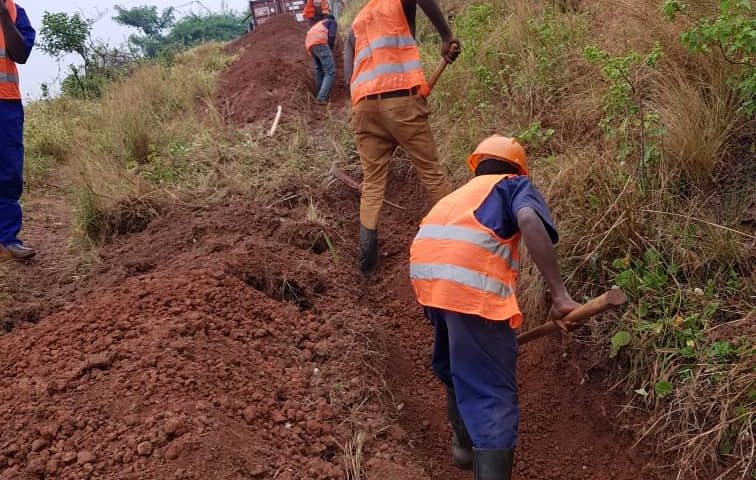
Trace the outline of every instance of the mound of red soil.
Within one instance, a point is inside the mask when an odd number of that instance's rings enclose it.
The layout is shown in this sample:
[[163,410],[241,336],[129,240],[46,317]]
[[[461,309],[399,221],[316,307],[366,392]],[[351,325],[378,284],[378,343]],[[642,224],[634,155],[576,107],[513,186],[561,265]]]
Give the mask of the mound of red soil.
[[[0,480],[109,478],[142,480],[187,479],[255,479],[314,480],[358,478],[389,480],[470,480],[471,474],[451,466],[444,391],[430,369],[433,333],[415,300],[408,280],[407,251],[425,207],[418,185],[403,173],[391,179],[387,196],[409,210],[385,209],[380,232],[382,242],[380,269],[369,282],[361,282],[354,269],[359,204],[356,193],[338,184],[318,200],[319,213],[330,227],[307,221],[303,206],[271,210],[240,199],[205,210],[180,209],[154,220],[145,231],[116,241],[101,252],[103,268],[68,300],[76,300],[34,324],[21,324],[0,339],[0,372]],[[654,458],[630,449],[633,440],[620,435],[609,426],[616,406],[603,376],[579,371],[559,343],[546,340],[523,348],[519,373],[522,420],[516,468],[517,478],[552,480],[671,478],[668,471],[647,468]]]
[[397,478],[420,479],[425,477],[417,466],[415,475],[403,450],[387,437],[392,421],[384,414],[376,370],[364,367],[378,362],[364,348],[364,339],[372,338],[373,324],[368,310],[344,309],[343,295],[353,295],[330,255],[311,252],[307,242],[313,226],[292,229],[288,211],[262,212],[258,205],[243,203],[195,214],[183,210],[158,220],[147,230],[103,252],[108,269],[97,278],[92,294],[35,325],[20,326],[0,339],[2,381],[0,395],[0,479],[39,478],[208,479],[344,479],[343,450],[360,430],[383,440],[371,468],[400,472]]
[[[305,49],[304,44],[307,27],[299,23],[291,15],[279,15],[262,24],[254,31],[227,46],[227,52],[240,56],[222,76],[216,97],[216,104],[226,121],[235,125],[240,125],[273,120],[278,105],[282,105],[285,121],[304,116],[314,109],[313,103],[314,95],[313,61]],[[341,48],[340,44],[335,47],[334,55],[337,66],[337,78],[331,93],[332,103],[337,106],[343,103],[344,89]]]

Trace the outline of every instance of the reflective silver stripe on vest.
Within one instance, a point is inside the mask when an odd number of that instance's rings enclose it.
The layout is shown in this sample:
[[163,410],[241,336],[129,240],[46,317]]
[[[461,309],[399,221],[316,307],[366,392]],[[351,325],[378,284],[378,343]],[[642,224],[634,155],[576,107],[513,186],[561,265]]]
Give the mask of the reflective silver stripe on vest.
[[453,265],[448,264],[428,263],[421,264],[412,264],[410,268],[410,278],[417,280],[443,280],[457,283],[504,298],[510,297],[513,293],[512,288],[507,284],[476,271]]
[[0,49],[0,59],[5,58],[6,58],[6,50],[4,49]]
[[382,48],[396,48],[416,45],[416,41],[413,37],[401,36],[402,37],[388,36],[379,38],[368,44],[368,46],[361,50],[354,60],[353,64],[356,66],[365,59],[370,56],[371,56],[374,50]]
[[384,74],[401,73],[406,73],[417,70],[422,70],[422,64],[420,60],[414,60],[406,63],[380,64],[373,69],[373,70],[361,73],[351,84],[351,88],[353,89],[363,83],[371,81]]
[[519,269],[519,261],[512,259],[512,251],[509,245],[500,243],[488,234],[484,232],[464,227],[428,224],[421,227],[414,240],[425,239],[450,240],[461,241],[475,245],[484,249],[495,255],[499,256],[509,263],[510,267],[515,270]]
[[19,80],[18,76],[6,73],[0,72],[0,83],[5,83],[18,84]]

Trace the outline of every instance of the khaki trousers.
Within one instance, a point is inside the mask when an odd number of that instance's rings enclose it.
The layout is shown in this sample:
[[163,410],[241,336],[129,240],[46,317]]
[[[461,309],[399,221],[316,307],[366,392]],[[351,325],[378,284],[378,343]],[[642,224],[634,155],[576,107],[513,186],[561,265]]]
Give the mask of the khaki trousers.
[[355,134],[363,172],[363,179],[360,212],[361,225],[371,230],[377,228],[380,212],[382,208],[390,161],[398,144],[408,153],[420,180],[435,203],[453,190],[441,166],[428,119],[430,109],[425,98],[419,95],[413,96],[371,100],[365,99],[359,102],[353,107],[350,122]]

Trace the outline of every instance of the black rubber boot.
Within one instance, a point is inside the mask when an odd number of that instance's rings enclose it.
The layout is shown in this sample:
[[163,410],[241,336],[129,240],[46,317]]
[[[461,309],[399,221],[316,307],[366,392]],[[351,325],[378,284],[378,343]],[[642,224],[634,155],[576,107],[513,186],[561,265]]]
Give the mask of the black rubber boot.
[[470,470],[473,466],[473,444],[457,406],[456,401],[456,397],[453,389],[447,387],[447,412],[452,430],[451,448],[453,464],[465,470]]
[[375,269],[378,257],[379,251],[377,235],[377,230],[370,230],[363,226],[360,226],[359,259],[359,268],[362,274],[367,276],[373,273]]
[[515,449],[474,449],[474,480],[511,480],[514,461]]

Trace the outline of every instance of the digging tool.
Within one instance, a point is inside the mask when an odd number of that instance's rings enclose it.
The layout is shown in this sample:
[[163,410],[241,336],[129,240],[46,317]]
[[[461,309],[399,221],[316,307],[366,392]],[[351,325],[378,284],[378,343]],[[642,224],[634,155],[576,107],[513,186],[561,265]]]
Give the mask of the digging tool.
[[[625,303],[626,299],[624,292],[618,289],[612,289],[598,297],[584,304],[561,319],[563,323],[568,330],[575,330],[584,324],[589,318],[612,309]],[[559,326],[550,321],[542,325],[517,336],[518,346],[550,334],[559,330]]]
[[[331,168],[331,174],[336,178],[351,188],[361,193],[362,191],[362,185],[356,181],[344,172],[337,168],[334,163]],[[388,200],[384,199],[384,203],[388,205],[401,210],[406,211],[406,208]]]
[[[423,96],[427,97],[431,92],[440,77],[449,63],[445,58],[442,58],[440,62],[427,84],[427,90],[422,92]],[[459,48],[456,44],[452,46],[453,49],[457,49]]]

